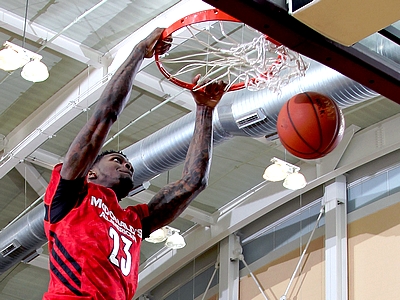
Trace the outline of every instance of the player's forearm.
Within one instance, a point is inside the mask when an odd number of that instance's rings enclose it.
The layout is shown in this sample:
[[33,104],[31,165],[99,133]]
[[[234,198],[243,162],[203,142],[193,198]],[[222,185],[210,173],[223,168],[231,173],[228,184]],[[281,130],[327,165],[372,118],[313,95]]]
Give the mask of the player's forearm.
[[145,46],[141,41],[132,51],[130,55],[118,69],[107,85],[100,98],[94,111],[92,116],[87,123],[82,129],[72,143],[64,161],[64,165],[61,171],[62,177],[66,179],[73,179],[84,176],[88,171],[91,165],[101,148],[112,126],[124,108],[129,98],[134,78],[144,58]]
[[194,131],[192,139],[188,149],[183,171],[183,177],[190,175],[191,180],[194,183],[201,180],[207,183],[211,160],[212,152],[212,147],[213,131],[212,124],[213,108],[198,104],[196,112],[196,118]]
[[198,106],[196,113],[196,120],[194,132],[187,154],[181,179],[162,188],[153,198],[148,204],[150,213],[150,217],[147,223],[151,231],[155,230],[170,223],[180,215],[189,205],[194,198],[207,186],[211,160],[212,150],[212,138],[213,134],[212,127],[212,120],[213,108],[202,106]]
[[[125,61],[118,69],[113,76],[103,92],[98,104],[100,111],[104,111],[105,113],[103,117],[107,118],[111,118],[111,120],[115,121],[116,117],[120,114],[129,98],[131,91],[134,79],[144,59],[145,47],[144,43],[140,42],[132,51]],[[106,110],[100,109],[103,105],[110,109],[108,115]]]

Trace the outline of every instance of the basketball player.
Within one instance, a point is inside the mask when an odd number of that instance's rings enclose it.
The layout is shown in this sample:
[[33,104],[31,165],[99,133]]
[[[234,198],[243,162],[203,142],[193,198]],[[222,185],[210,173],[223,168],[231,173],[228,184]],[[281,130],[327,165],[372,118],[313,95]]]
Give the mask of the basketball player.
[[[155,51],[163,53],[169,49],[168,43],[158,41],[163,30],[158,28],[142,41],[138,43],[107,85],[91,117],[72,143],[65,157],[64,163],[55,166],[45,197],[45,230],[49,241],[50,279],[48,291],[44,294],[43,299],[94,299],[111,300],[132,299],[137,287],[141,240],[157,229],[168,224],[175,219],[206,186],[210,164],[212,145],[212,118],[213,110],[223,95],[225,84],[221,82],[209,85],[204,91],[192,92],[197,107],[194,134],[189,147],[181,179],[162,188],[148,204],[142,204],[122,209],[118,202],[127,195],[133,186],[134,169],[126,157],[120,152],[111,151],[98,154],[111,127],[125,106],[130,94],[134,78],[143,59],[152,57]],[[199,79],[198,75],[192,80],[195,84]]]

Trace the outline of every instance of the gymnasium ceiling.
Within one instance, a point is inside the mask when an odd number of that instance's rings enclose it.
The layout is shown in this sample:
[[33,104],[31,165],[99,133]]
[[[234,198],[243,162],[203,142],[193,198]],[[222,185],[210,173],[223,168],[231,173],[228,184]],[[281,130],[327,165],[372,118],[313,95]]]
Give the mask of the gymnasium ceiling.
[[[53,164],[62,161],[70,143],[89,116],[102,88],[101,82],[104,75],[116,68],[134,43],[143,38],[156,27],[166,27],[178,19],[190,13],[209,8],[208,4],[202,1],[138,0],[120,0],[98,1],[94,0],[68,1],[15,0],[11,1],[0,0],[0,44],[9,41],[18,45],[24,44],[26,48],[43,56],[42,60],[49,68],[50,76],[45,82],[31,83],[21,77],[18,70],[11,73],[0,70],[0,148],[2,155],[0,166],[0,228],[4,228],[43,195]],[[185,214],[171,225],[183,233],[197,226],[218,226],[218,215],[234,207],[241,195],[251,192],[253,187],[263,184],[262,173],[272,157],[286,158],[289,162],[316,166],[316,161],[300,161],[295,157],[287,155],[276,137],[268,138],[235,137],[215,147],[209,187],[194,201]],[[113,128],[110,136],[119,135],[107,144],[108,149],[124,149],[190,113],[194,108],[190,94],[170,83],[158,72],[153,61],[147,59],[138,75],[133,90],[130,102]],[[46,265],[46,245],[43,254],[34,262],[28,264],[20,263],[0,275],[0,298],[13,300],[22,299],[40,299],[48,281]],[[343,109],[347,127],[353,125],[362,130],[394,116],[400,112],[399,99],[376,96],[369,100]],[[151,180],[148,189],[124,201],[124,204],[146,202],[163,185],[179,178],[181,170],[180,165]],[[46,119],[66,103],[82,98],[78,106],[32,138]],[[386,67],[376,76],[391,83],[399,81],[399,61],[389,61],[390,71]],[[366,62],[360,63],[365,69],[374,70],[382,66],[382,57],[376,53],[363,52]],[[141,262],[145,265],[163,246],[143,242]],[[252,14],[264,14],[262,10],[240,1],[234,1]],[[400,30],[398,22],[387,28],[396,35]],[[346,71],[342,63],[335,62],[330,67]],[[326,44],[318,39],[310,41],[324,48]],[[281,1],[264,1],[269,5],[282,5]],[[10,155],[10,151],[22,143],[17,154]],[[299,50],[313,54],[311,49],[299,46]],[[240,19],[240,12],[232,10],[231,14]],[[243,15],[244,22],[251,22],[249,15]],[[225,7],[229,1],[220,1],[221,9]],[[27,26],[24,31],[24,17],[27,16]],[[356,74],[354,80],[365,80]],[[262,26],[255,21],[252,27]],[[159,107],[166,99],[172,99]],[[355,74],[351,73],[345,74],[350,77]],[[349,56],[340,52],[344,58]],[[331,47],[329,51],[338,50]]]

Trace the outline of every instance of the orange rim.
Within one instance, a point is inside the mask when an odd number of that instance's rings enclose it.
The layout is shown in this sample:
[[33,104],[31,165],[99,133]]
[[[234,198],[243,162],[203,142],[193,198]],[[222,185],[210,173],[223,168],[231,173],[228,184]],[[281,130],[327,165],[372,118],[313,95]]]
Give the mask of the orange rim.
[[[182,18],[174,23],[169,27],[164,30],[161,36],[161,40],[163,40],[167,37],[171,35],[178,30],[187,26],[203,22],[210,21],[222,21],[241,22],[241,21],[225,13],[218,9],[211,9],[194,13]],[[175,84],[181,87],[185,88],[189,90],[193,90],[196,85],[179,79],[175,77],[166,70],[162,63],[159,59],[159,54],[155,52],[155,61],[157,66],[162,74],[169,80]],[[231,85],[228,91],[233,91],[243,89],[245,86],[244,82]],[[265,38],[279,47],[281,44],[275,40],[265,35]],[[281,58],[277,57],[277,62],[279,62]]]

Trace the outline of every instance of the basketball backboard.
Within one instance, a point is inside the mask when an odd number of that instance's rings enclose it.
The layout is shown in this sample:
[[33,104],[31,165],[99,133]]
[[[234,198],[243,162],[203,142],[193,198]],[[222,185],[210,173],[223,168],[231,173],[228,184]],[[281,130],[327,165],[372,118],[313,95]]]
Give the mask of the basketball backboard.
[[350,46],[372,34],[386,27],[400,19],[400,1],[396,0],[372,1],[374,0],[324,0],[318,1],[288,0],[289,12],[294,17],[311,28],[332,40],[346,46]]

